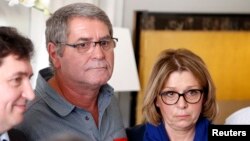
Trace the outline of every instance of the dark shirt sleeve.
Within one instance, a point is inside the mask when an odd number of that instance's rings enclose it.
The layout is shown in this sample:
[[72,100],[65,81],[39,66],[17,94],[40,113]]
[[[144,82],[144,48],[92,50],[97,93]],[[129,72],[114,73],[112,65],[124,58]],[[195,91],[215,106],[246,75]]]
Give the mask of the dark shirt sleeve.
[[14,129],[12,129],[8,131],[8,136],[9,134],[10,141],[27,141],[27,139],[23,132],[19,131],[21,130]]
[[143,138],[145,130],[145,124],[139,124],[141,125],[137,125],[133,127],[126,128],[126,132],[128,139],[128,141],[143,141]]

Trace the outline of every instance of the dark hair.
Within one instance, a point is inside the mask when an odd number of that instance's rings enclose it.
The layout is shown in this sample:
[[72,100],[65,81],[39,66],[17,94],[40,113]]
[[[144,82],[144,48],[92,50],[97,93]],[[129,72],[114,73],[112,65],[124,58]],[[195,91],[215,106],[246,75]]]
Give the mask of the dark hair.
[[1,26],[0,27],[0,66],[2,63],[2,59],[7,56],[11,54],[17,55],[18,59],[30,59],[33,54],[34,48],[33,44],[31,40],[18,33],[17,29],[13,27]]

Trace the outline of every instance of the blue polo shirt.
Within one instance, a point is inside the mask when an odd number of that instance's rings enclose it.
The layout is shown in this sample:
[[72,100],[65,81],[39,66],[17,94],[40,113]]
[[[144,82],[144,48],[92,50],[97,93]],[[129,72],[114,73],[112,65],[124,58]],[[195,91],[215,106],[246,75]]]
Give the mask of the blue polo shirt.
[[36,96],[35,100],[30,103],[27,111],[25,114],[24,120],[17,128],[23,131],[29,139],[31,141],[47,140],[45,138],[49,138],[58,134],[65,134],[63,133],[75,134],[82,137],[85,141],[112,141],[116,139],[122,138],[126,138],[126,136],[121,114],[116,97],[113,94],[113,88],[107,84],[102,87],[100,91],[98,100],[99,118],[99,123],[98,128],[96,125],[91,113],[83,109],[79,108],[74,105],[70,103],[54,90],[47,82],[53,75],[51,70],[48,68],[39,71],[35,92]]

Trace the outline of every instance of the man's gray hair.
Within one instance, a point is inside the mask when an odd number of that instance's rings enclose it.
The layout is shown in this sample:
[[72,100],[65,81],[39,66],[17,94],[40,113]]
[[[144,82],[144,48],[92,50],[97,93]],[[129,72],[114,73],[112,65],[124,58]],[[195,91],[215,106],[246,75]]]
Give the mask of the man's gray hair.
[[[45,33],[46,37],[46,47],[50,41],[56,44],[59,43],[63,43],[67,42],[68,28],[68,21],[73,17],[84,17],[90,19],[95,19],[103,22],[108,27],[109,33],[111,37],[113,36],[113,32],[112,25],[108,17],[104,11],[98,7],[92,4],[86,3],[74,3],[65,6],[59,9],[47,20],[46,25],[46,29]],[[62,56],[62,47],[59,45],[57,45],[57,53]],[[50,59],[50,65],[54,70],[53,66],[54,67]]]

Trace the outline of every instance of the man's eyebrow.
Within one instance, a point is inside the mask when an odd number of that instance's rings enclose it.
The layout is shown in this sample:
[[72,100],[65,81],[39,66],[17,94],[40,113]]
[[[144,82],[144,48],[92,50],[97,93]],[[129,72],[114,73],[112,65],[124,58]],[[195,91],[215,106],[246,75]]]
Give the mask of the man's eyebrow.
[[[91,41],[93,38],[84,37],[80,37],[77,41]],[[98,39],[101,40],[106,39],[110,39],[112,37],[109,35],[105,35],[107,36],[104,36]]]
[[84,41],[90,41],[92,39],[90,38],[84,38],[82,37],[76,40],[78,41],[75,42]]
[[12,76],[28,76],[30,79],[33,75],[33,73],[30,74],[26,72],[20,71],[17,72],[13,74],[15,75]]
[[106,36],[100,38],[100,40],[103,39],[110,39],[112,37],[110,35],[106,35]]
[[29,79],[31,79],[31,78],[34,74],[33,73],[29,75]]

